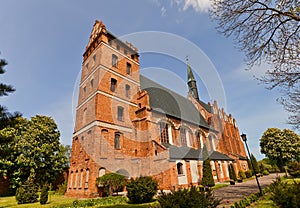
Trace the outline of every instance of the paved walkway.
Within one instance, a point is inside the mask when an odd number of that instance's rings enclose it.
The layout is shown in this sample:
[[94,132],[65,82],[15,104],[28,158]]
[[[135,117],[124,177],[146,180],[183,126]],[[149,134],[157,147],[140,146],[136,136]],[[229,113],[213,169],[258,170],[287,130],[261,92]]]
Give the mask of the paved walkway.
[[[229,207],[229,205],[235,202],[240,200],[246,196],[248,196],[252,194],[252,193],[259,192],[259,190],[255,178],[252,179],[245,182],[239,183],[236,182],[235,185],[231,185],[223,188],[218,189],[214,191],[214,195],[218,198],[221,199],[221,204],[217,207]],[[284,174],[280,173],[282,174],[272,174],[258,178],[259,180],[260,185],[262,189],[269,185],[275,180],[277,176],[283,176]]]

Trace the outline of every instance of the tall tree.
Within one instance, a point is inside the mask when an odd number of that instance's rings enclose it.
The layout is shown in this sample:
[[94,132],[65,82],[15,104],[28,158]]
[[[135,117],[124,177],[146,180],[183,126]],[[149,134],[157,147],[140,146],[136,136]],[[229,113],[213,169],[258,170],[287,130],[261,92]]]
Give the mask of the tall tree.
[[265,154],[266,156],[272,160],[276,161],[277,165],[281,170],[282,171],[283,170],[283,166],[287,164],[287,162],[294,160],[295,160],[299,161],[300,149],[300,136],[291,130],[287,129],[281,130],[277,128],[268,128],[264,133],[260,140],[261,153]]
[[17,187],[29,177],[31,169],[35,171],[35,182],[39,185],[46,183],[51,183],[56,177],[56,176],[62,172],[64,168],[68,166],[68,159],[66,155],[68,148],[65,148],[59,141],[60,134],[54,121],[52,118],[45,116],[37,115],[29,120],[22,118],[17,118],[17,124],[13,127],[7,127],[1,130],[0,131],[0,138],[5,138],[6,142],[0,143],[0,149],[5,151],[0,151],[0,176],[6,176],[9,178],[13,188]]
[[[9,113],[6,107],[2,105],[0,105],[0,129],[12,124],[14,120],[14,118],[21,116],[21,114],[17,112],[13,113],[14,114]],[[10,92],[11,93],[15,91],[15,89],[10,85],[2,83],[0,83],[0,96],[8,96]],[[0,75],[5,73],[6,72],[4,68],[7,64],[6,60],[4,59],[0,59]],[[1,137],[0,139],[1,141]]]
[[245,52],[246,56],[246,61],[250,69],[254,65],[264,62],[268,63],[271,67],[260,80],[267,84],[268,88],[272,89],[277,86],[283,90],[283,97],[279,100],[284,106],[287,111],[290,112],[289,123],[299,130],[300,126],[300,74],[299,70],[300,62],[300,9],[299,0],[276,0],[272,1],[268,0],[213,0],[213,5],[211,11],[211,18],[217,21],[218,25],[217,29],[227,37],[234,36],[235,43],[239,49]]
[[251,159],[253,166],[253,170],[254,170],[256,174],[260,173],[260,172],[257,160],[253,154],[251,154]]
[[203,186],[207,186],[211,187],[215,185],[213,177],[212,172],[210,161],[211,161],[209,157],[208,151],[206,147],[206,145],[204,145],[202,154],[203,156],[203,175],[201,183]]

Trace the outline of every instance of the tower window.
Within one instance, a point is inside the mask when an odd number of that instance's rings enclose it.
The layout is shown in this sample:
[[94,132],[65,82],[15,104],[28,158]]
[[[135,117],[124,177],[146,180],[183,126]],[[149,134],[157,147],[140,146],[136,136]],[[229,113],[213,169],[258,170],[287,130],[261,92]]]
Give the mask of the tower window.
[[83,174],[83,169],[81,169],[80,175],[79,188],[82,188]]
[[124,50],[124,54],[127,55],[128,53],[128,52],[125,48]]
[[183,169],[183,164],[179,162],[178,164],[177,162],[177,171],[178,175],[183,175],[184,174]]
[[91,79],[90,83],[92,88],[94,85],[94,79]]
[[95,63],[96,59],[96,54],[94,54],[93,56],[93,60]]
[[196,133],[196,144],[198,149],[202,148],[201,137],[201,135],[199,131],[197,132]]
[[117,50],[120,51],[120,45],[117,45]]
[[120,149],[121,148],[120,143],[120,133],[115,133],[114,144],[114,148],[116,149]]
[[130,86],[126,84],[126,88],[125,86],[126,90],[125,88],[126,92],[126,97],[129,98],[130,96]]
[[124,112],[124,108],[120,106],[118,106],[117,118],[119,121],[123,121],[124,119],[124,115],[123,117]]
[[180,136],[181,146],[187,146],[186,130],[187,129],[181,128],[180,128]]
[[116,55],[112,54],[112,65],[113,67],[117,67],[118,57]]
[[111,78],[111,83],[110,90],[113,92],[115,92],[117,83],[117,80],[113,78]]
[[126,68],[126,72],[129,76],[131,73],[131,64],[127,62]]
[[89,169],[86,169],[86,173],[85,182],[85,188],[88,188],[89,184],[88,185],[89,179]]
[[169,125],[166,123],[161,122],[160,125],[160,135],[161,143],[169,143],[169,136],[168,131]]

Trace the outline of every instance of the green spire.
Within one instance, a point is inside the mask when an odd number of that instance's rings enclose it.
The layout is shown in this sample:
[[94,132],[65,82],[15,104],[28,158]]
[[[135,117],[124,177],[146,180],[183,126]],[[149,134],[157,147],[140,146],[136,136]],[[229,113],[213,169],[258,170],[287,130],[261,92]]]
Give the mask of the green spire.
[[197,88],[196,81],[193,74],[192,70],[188,61],[188,57],[186,58],[187,64],[187,68],[188,78],[187,82],[189,89],[189,94],[197,100],[199,100],[199,97]]
[[195,81],[195,79],[191,68],[189,63],[187,63],[188,71],[188,82]]

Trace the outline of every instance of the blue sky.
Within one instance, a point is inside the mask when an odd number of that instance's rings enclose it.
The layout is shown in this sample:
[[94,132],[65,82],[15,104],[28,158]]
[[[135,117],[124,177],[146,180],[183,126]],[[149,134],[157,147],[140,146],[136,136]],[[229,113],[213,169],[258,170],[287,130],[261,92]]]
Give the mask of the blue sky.
[[[258,83],[253,77],[261,75],[268,66],[263,64],[249,71],[244,71],[243,53],[235,48],[231,39],[227,39],[217,32],[215,28],[216,24],[210,20],[207,11],[209,7],[209,0],[142,0],[133,0],[129,1],[117,0],[106,1],[88,0],[84,1],[74,0],[23,0],[1,0],[0,23],[1,27],[0,44],[0,56],[8,61],[7,72],[1,76],[1,82],[8,83],[16,87],[16,92],[7,97],[0,97],[1,104],[6,105],[10,111],[18,111],[28,118],[37,114],[48,115],[55,119],[61,132],[61,141],[65,144],[71,144],[74,123],[72,109],[76,104],[72,96],[76,93],[76,81],[80,73],[82,61],[82,56],[95,20],[102,20],[109,31],[119,37],[146,31],[162,32],[168,35],[174,35],[193,44],[203,52],[203,56],[208,57],[220,79],[226,100],[224,108],[236,118],[240,131],[247,134],[251,150],[259,160],[264,156],[259,153],[259,139],[268,127],[291,128],[286,124],[287,114],[275,99],[281,95],[277,90],[270,91],[265,89],[264,85]],[[160,82],[181,94],[186,95],[187,89],[185,84],[186,76],[186,66],[184,62],[184,56],[175,57],[154,53],[145,52],[140,55],[141,69],[142,73]],[[196,71],[200,97],[204,102],[211,102],[205,81],[202,76],[212,76],[211,71],[204,70],[205,66],[191,54],[184,54],[189,56],[192,67]],[[153,73],[154,68],[160,68],[167,76],[154,76],[161,73]],[[131,41],[138,48],[143,46]],[[163,48],[164,44],[159,45]]]

